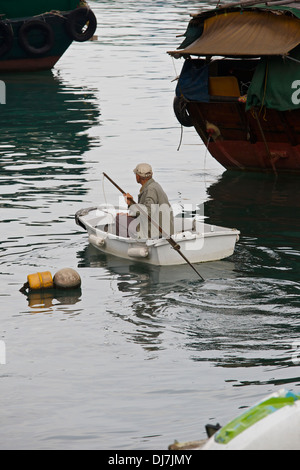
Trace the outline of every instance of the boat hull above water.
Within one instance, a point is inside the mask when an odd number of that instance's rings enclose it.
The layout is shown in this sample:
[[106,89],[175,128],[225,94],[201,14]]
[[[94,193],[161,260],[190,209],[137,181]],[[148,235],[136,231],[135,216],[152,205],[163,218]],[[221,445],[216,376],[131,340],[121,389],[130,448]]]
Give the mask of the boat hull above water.
[[[256,117],[245,110],[245,104],[237,102],[226,103],[219,101],[209,105],[198,103],[188,103],[189,112],[199,136],[204,136],[205,143],[211,155],[227,170],[252,171],[300,172],[300,110],[295,110],[288,112],[284,112],[273,110],[265,110],[264,114]],[[214,123],[220,133],[220,138],[209,138],[209,127],[208,123]]]
[[[168,266],[185,264],[184,259],[173,249],[165,238],[143,240],[118,236],[114,233],[115,221],[117,210],[105,207],[87,209],[77,212],[75,217],[76,223],[86,230],[89,236],[89,242],[100,251],[104,253],[111,254],[124,259],[135,260],[145,263],[160,266]],[[221,260],[230,256],[234,253],[235,246],[239,236],[239,230],[232,229],[206,224],[202,221],[191,218],[184,219],[180,218],[175,218],[175,233],[172,237],[179,246],[182,252],[190,262],[197,263]]]
[[9,2],[0,0],[0,71],[13,73],[22,72],[32,72],[52,69],[57,62],[71,45],[73,41],[84,42],[92,38],[97,26],[97,21],[93,12],[88,6],[86,2],[79,2],[75,0],[34,0],[30,2],[24,2],[24,0],[16,0]]

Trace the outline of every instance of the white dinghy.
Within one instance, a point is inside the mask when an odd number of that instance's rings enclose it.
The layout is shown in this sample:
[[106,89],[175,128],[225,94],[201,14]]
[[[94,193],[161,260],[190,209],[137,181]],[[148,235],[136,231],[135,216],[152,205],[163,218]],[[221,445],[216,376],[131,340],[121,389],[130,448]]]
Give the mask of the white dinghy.
[[[116,218],[120,209],[110,205],[101,205],[101,206],[81,210],[76,213],[75,219],[77,224],[86,230],[89,236],[89,242],[96,248],[105,253],[114,255],[124,259],[137,260],[149,264],[160,266],[168,266],[184,264],[185,260],[170,244],[166,238],[142,239],[121,236],[116,234]],[[196,217],[181,217],[174,217],[174,233],[171,237],[175,244],[191,263],[198,263],[221,260],[230,256],[234,253],[235,245],[239,237],[239,231],[235,229],[225,228],[204,223],[203,219]],[[122,210],[123,215],[127,210]]]
[[281,450],[300,450],[300,396],[289,390],[283,389],[273,393],[249,408],[224,426],[207,424],[206,428],[208,439],[200,441],[195,441],[179,443],[177,441],[169,446],[169,450],[182,450],[186,449],[195,450],[270,450],[276,451]]

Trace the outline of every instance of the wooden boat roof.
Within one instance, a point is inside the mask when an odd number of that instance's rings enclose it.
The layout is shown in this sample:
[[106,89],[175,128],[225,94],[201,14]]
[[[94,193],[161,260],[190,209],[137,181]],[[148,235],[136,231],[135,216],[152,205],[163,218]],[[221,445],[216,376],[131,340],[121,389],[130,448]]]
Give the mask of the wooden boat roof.
[[201,56],[253,56],[276,55],[286,55],[300,43],[300,2],[290,3],[286,0],[287,4],[283,6],[282,1],[259,4],[249,1],[237,4],[229,4],[201,12],[193,16],[184,35],[185,39],[176,51],[167,52],[176,58],[192,55]]

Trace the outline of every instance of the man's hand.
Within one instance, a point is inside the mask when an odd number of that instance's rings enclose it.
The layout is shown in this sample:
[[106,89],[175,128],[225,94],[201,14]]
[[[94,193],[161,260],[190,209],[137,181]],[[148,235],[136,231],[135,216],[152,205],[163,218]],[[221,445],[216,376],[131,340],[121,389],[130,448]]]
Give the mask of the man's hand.
[[123,195],[128,206],[132,205],[133,203],[133,196],[128,193],[127,193]]

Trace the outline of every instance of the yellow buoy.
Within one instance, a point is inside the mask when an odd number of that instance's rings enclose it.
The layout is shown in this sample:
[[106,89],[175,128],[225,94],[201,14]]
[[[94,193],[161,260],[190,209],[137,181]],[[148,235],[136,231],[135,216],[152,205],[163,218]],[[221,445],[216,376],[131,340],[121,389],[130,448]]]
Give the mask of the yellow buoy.
[[43,273],[37,272],[39,273],[28,275],[27,277],[28,285],[30,290],[50,289],[54,287],[53,279],[51,273],[49,272],[41,272]]

